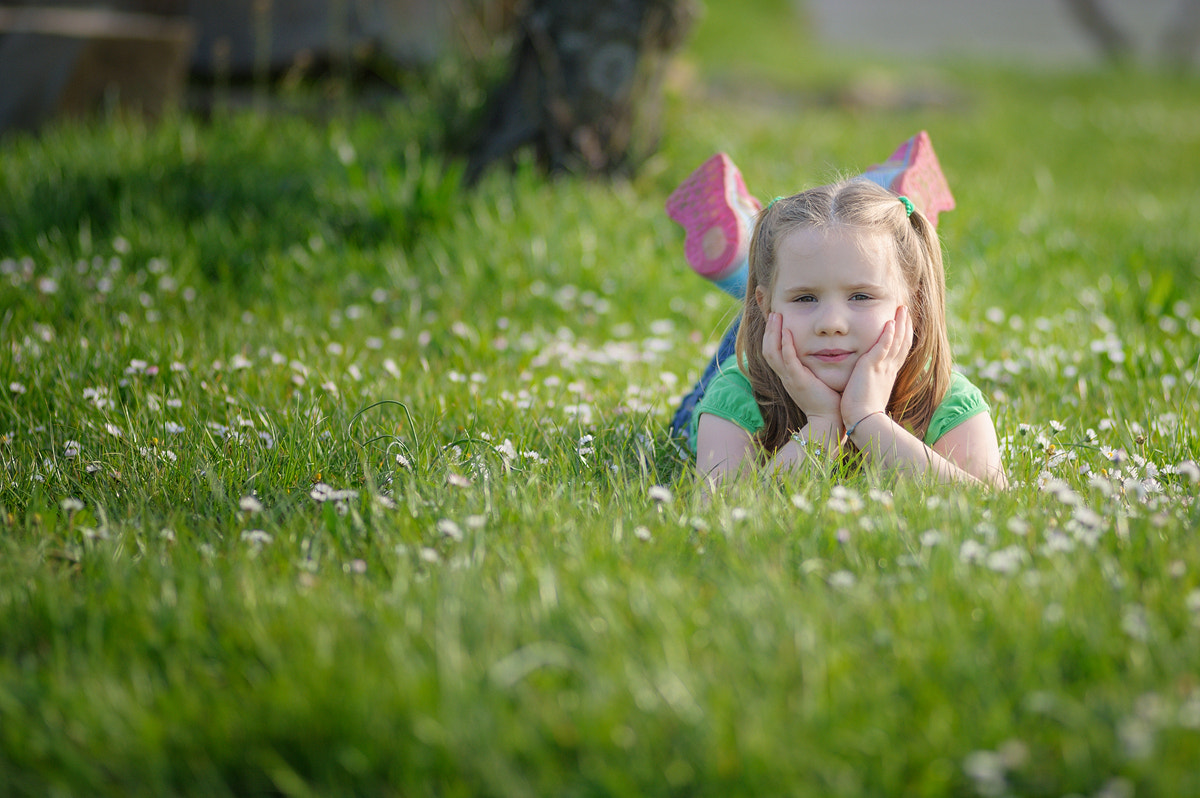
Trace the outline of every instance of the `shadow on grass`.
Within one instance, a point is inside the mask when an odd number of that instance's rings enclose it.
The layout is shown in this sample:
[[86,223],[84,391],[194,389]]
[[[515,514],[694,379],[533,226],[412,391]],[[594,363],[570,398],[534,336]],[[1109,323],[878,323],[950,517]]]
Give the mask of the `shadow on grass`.
[[[336,252],[396,247],[410,251],[431,228],[447,223],[458,201],[458,173],[413,150],[378,149],[359,159],[326,131],[299,127],[291,120],[275,135],[268,121],[259,120],[204,135],[203,148],[189,141],[187,123],[135,137],[131,146],[94,136],[66,134],[44,147],[25,147],[29,156],[0,173],[0,255],[79,259],[108,251],[103,245],[119,237],[129,242],[136,257],[166,257],[177,262],[192,262],[207,280],[238,290],[254,287],[278,257],[298,246]],[[91,152],[67,152],[76,143]]]

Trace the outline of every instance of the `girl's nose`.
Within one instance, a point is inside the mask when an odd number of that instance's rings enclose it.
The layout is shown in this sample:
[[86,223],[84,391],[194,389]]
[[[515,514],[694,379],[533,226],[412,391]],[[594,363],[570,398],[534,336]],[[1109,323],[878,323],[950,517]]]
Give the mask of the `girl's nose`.
[[821,335],[846,334],[847,328],[846,315],[843,308],[834,303],[826,303],[819,312],[816,321],[816,332]]

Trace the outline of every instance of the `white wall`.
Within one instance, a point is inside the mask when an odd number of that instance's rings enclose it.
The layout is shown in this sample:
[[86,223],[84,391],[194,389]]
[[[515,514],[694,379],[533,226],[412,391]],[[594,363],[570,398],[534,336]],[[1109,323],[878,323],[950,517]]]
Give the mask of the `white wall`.
[[[968,55],[982,58],[1054,64],[1095,63],[1100,61],[1099,51],[1070,13],[1064,0],[797,0],[801,13],[807,15],[823,44],[840,49],[855,49],[882,54],[952,56]],[[1150,60],[1157,54],[1162,36],[1172,22],[1182,0],[1102,0],[1101,5],[1132,41],[1138,56]]]

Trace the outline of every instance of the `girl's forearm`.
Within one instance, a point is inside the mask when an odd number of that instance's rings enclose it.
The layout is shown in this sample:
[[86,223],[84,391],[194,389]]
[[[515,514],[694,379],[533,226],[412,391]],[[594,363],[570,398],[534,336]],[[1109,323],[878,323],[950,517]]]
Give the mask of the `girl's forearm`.
[[942,483],[959,482],[980,482],[978,478],[957,466],[925,444],[883,412],[864,419],[853,429],[850,439],[868,461],[886,469],[918,476],[927,475]]
[[797,433],[782,447],[777,451],[771,461],[771,465],[776,468],[800,466],[807,459],[810,449],[815,447],[827,452],[836,450],[842,437],[843,432],[840,422],[829,421],[817,418],[810,418],[804,428]]

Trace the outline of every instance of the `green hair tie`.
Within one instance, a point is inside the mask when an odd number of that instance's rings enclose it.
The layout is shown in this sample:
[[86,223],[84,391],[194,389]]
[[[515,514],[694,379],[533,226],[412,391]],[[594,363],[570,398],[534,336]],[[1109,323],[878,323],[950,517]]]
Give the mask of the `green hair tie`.
[[911,200],[905,196],[901,195],[899,199],[905,207],[906,211],[906,216],[911,217],[915,207]]
[[766,210],[770,210],[773,206],[775,204],[779,201],[785,198],[782,196],[777,196],[771,200],[766,207]]

